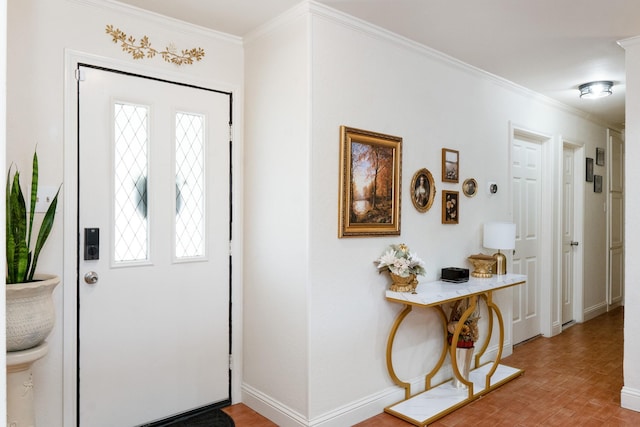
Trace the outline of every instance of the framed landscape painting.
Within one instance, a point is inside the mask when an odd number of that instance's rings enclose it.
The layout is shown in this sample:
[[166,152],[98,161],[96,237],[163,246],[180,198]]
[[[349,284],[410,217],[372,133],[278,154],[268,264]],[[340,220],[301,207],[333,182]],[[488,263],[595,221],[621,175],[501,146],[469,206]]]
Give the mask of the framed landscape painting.
[[338,237],[400,235],[401,156],[402,138],[348,127],[340,126],[340,158],[339,223]]

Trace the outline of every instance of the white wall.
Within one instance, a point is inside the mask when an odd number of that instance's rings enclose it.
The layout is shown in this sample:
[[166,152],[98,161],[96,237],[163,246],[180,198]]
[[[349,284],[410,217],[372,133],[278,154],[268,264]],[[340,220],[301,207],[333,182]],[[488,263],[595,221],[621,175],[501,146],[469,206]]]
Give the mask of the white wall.
[[[625,305],[624,332],[624,385],[621,396],[621,406],[640,412],[640,369],[637,356],[640,352],[640,343],[637,338],[635,327],[640,321],[640,308],[637,303],[640,299],[640,286],[638,286],[640,274],[640,265],[637,261],[640,256],[640,244],[638,240],[640,233],[640,226],[638,219],[640,212],[640,199],[636,191],[626,191],[625,196],[625,295],[625,300],[629,302]],[[625,188],[632,189],[634,183],[640,179],[640,170],[635,162],[640,158],[640,99],[640,36],[632,39],[625,40],[622,44],[626,51],[626,109],[625,178]]]
[[279,424],[305,419],[308,409],[308,365],[309,259],[310,194],[309,141],[309,68],[308,19],[303,10],[294,9],[272,26],[266,27],[248,39],[245,45],[246,65],[245,155],[244,244],[244,362],[243,399],[254,406],[265,400],[272,406],[285,408],[286,417],[271,416]]
[[[242,45],[239,39],[134,10],[109,1],[75,0],[22,0],[8,2],[8,16],[7,163],[16,162],[21,169],[30,170],[30,161],[36,143],[40,160],[40,185],[57,186],[67,175],[73,177],[74,162],[63,163],[76,141],[64,126],[68,114],[74,114],[74,110],[64,111],[65,51],[70,49],[106,62],[113,60],[124,66],[135,68],[149,74],[165,76],[171,75],[184,80],[235,92],[236,147],[242,147],[242,105],[243,59]],[[75,301],[72,297],[75,284],[74,274],[64,278],[54,294],[57,311],[57,323],[48,340],[50,353],[34,365],[36,412],[36,419],[39,425],[55,426],[72,425],[71,418],[63,419],[63,406],[67,417],[72,417],[74,395],[63,396],[63,376],[73,375],[74,348],[63,348],[63,330],[73,331],[73,324],[63,324],[63,317],[74,318]],[[159,55],[152,59],[134,60],[104,32],[108,23],[139,39],[146,34],[156,48],[163,49],[173,42],[177,48],[203,47],[206,57],[200,62],[180,67],[164,62]],[[40,257],[39,270],[62,275],[65,270],[74,271],[75,253],[64,254],[63,247],[74,247],[73,237],[63,246],[65,214],[72,225],[75,212],[67,212],[60,206],[54,230]],[[64,342],[73,343],[76,339],[70,336]],[[70,297],[63,302],[63,295]]]

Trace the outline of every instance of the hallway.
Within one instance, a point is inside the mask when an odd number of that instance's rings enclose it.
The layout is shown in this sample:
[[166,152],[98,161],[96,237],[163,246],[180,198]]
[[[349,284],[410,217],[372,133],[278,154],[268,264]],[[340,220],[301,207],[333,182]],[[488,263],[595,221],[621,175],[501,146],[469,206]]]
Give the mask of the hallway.
[[[620,408],[620,394],[622,387],[623,321],[623,307],[586,322],[570,327],[554,338],[538,338],[516,347],[512,355],[502,360],[505,364],[524,369],[525,374],[483,397],[432,424],[439,427],[466,426],[633,426],[640,425],[640,413]],[[234,419],[237,426],[267,427],[275,425],[240,403],[225,409]],[[358,427],[401,427],[412,425],[390,415],[383,413],[357,424]]]

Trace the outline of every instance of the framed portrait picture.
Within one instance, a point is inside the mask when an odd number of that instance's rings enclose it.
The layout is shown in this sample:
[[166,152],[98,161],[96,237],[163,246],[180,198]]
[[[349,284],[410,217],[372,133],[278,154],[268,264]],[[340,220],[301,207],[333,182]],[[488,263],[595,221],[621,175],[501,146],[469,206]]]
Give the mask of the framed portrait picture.
[[599,166],[604,166],[605,164],[605,152],[604,148],[601,148],[597,147],[596,150],[596,164]]
[[338,237],[394,235],[400,235],[401,157],[402,138],[348,127],[340,126],[340,158],[339,223]]
[[442,224],[458,224],[459,220],[459,192],[455,191],[451,191],[443,190],[442,195]]
[[459,183],[459,151],[443,148],[442,151],[442,181],[446,182]]
[[602,191],[602,184],[603,186],[602,176],[600,175],[594,175],[594,192],[597,193],[601,193]]
[[468,197],[473,197],[477,194],[478,188],[478,184],[476,180],[472,178],[469,178],[464,181],[462,186],[463,192],[464,195]]
[[594,159],[592,158],[586,158],[586,181],[589,182],[593,182],[594,178]]
[[421,212],[427,212],[431,207],[435,197],[436,190],[433,177],[429,170],[424,168],[417,171],[412,178],[411,187],[411,197],[414,207]]

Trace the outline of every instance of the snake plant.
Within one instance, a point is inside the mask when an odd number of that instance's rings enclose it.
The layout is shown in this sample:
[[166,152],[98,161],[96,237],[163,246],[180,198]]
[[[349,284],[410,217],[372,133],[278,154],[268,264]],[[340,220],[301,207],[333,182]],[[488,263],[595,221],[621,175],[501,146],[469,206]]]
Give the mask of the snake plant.
[[40,252],[51,231],[53,225],[60,187],[48,208],[40,227],[33,250],[31,244],[38,187],[38,162],[37,153],[34,153],[33,160],[29,210],[27,213],[25,199],[20,186],[20,172],[16,169],[12,179],[11,176],[12,167],[11,165],[7,176],[6,193],[6,250],[7,272],[6,283],[8,284],[32,282]]

